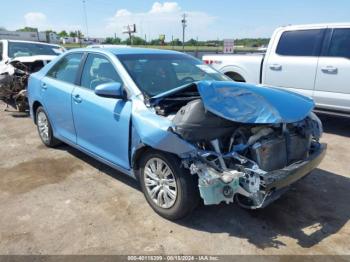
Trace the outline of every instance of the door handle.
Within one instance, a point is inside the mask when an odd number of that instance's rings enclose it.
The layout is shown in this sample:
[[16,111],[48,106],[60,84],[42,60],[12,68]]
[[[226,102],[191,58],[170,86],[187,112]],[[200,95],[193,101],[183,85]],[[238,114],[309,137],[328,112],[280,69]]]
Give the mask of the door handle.
[[81,103],[82,101],[82,99],[79,94],[77,94],[73,96],[73,100],[77,103]]
[[322,72],[327,73],[336,74],[338,70],[336,67],[332,66],[325,66],[327,67],[323,67],[321,68]]
[[44,82],[42,82],[41,85],[42,89],[47,89],[47,84]]
[[282,69],[282,65],[278,64],[273,64],[269,66],[270,69],[274,70],[278,71],[276,70],[281,70]]

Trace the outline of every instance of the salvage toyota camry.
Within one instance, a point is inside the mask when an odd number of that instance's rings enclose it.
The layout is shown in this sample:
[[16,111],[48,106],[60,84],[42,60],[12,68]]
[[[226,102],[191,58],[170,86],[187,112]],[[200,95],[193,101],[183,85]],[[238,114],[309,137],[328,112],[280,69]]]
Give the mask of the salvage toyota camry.
[[322,132],[322,123],[312,111],[315,103],[309,98],[276,88],[252,85],[230,81],[227,77],[189,55],[171,51],[133,48],[78,49],[66,53],[30,77],[28,90],[31,115],[37,127],[40,138],[45,145],[52,147],[64,142],[115,168],[137,179],[150,206],[160,215],[169,219],[178,219],[190,213],[202,198],[206,205],[236,202],[243,207],[253,209],[264,207],[280,197],[290,185],[307,175],[320,163],[326,152],[326,145],[319,142]]

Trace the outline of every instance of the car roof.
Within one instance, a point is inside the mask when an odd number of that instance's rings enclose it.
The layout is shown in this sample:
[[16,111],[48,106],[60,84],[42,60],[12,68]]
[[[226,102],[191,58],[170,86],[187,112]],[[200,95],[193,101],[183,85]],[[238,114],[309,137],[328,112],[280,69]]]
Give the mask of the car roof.
[[43,42],[33,41],[19,40],[5,39],[1,39],[9,42],[29,43],[34,44],[50,45],[51,46],[59,46],[61,45],[51,43],[47,43]]
[[86,48],[72,49],[68,51],[71,52],[84,52],[88,51],[95,52],[99,52],[103,53],[106,52],[111,53],[115,55],[119,55],[138,54],[183,54],[183,53],[175,51],[159,49],[145,48],[118,48],[112,47],[114,48],[108,47],[105,47],[101,48]]
[[96,44],[92,45],[89,45],[85,48],[131,48],[131,46],[125,45],[121,45],[105,44]]
[[306,29],[321,28],[325,28],[342,27],[350,27],[350,22],[346,22],[342,23],[324,23],[308,24],[292,25],[288,25],[280,27],[281,28],[282,28],[285,30],[291,30]]

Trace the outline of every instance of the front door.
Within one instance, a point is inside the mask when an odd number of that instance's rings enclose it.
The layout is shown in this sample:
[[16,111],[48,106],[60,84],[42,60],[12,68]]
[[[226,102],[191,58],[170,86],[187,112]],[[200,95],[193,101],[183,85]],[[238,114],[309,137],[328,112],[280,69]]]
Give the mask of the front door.
[[73,116],[77,135],[77,144],[87,150],[115,164],[124,168],[129,169],[129,130],[131,111],[131,102],[126,100],[113,98],[102,97],[98,96],[94,93],[94,89],[100,84],[111,82],[118,82],[122,83],[122,81],[110,60],[105,56],[98,54],[89,54],[86,60],[82,73],[80,87],[75,88],[72,95]]

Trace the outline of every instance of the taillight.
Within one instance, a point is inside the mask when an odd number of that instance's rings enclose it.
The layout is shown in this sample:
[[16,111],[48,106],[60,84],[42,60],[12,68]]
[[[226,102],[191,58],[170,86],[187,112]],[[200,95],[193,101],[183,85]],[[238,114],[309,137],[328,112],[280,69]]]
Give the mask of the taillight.
[[204,60],[202,61],[206,64],[212,64],[212,61],[210,60]]
[[204,63],[209,65],[216,64],[221,64],[221,61],[215,60],[203,60]]

